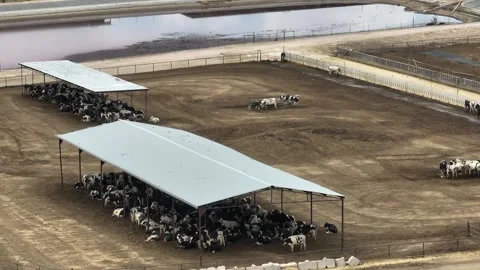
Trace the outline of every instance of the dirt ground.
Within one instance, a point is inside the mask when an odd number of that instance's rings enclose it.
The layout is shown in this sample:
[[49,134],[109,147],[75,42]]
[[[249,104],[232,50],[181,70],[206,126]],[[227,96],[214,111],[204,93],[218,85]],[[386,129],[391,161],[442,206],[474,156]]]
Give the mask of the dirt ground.
[[[475,43],[471,44],[466,44],[445,46],[425,47],[417,47],[401,49],[395,49],[372,54],[392,60],[422,67],[460,76],[477,80],[480,80],[480,62],[478,62],[480,55],[478,51],[480,47],[480,43]],[[438,51],[451,53],[473,62],[473,64],[457,62],[459,60],[448,58],[444,58],[425,53],[433,50]]]
[[[480,186],[479,180],[442,180],[437,177],[438,160],[451,157],[478,158],[480,154],[476,147],[479,137],[475,119],[465,116],[461,110],[344,78],[333,79],[318,71],[277,63],[214,66],[129,76],[124,78],[150,88],[149,113],[161,119],[161,125],[184,129],[220,142],[270,165],[313,181],[346,195],[345,212],[346,247],[359,246],[416,240],[462,237],[467,233],[465,221],[479,217],[478,195],[473,191]],[[0,198],[0,261],[16,261],[57,268],[99,268],[138,265],[156,265],[198,260],[201,254],[205,260],[234,260],[270,255],[264,262],[272,261],[275,255],[289,253],[278,243],[262,247],[252,247],[251,243],[235,244],[215,255],[174,249],[170,243],[145,243],[141,231],[132,229],[129,223],[111,217],[111,209],[101,209],[99,202],[79,198],[72,185],[78,176],[77,150],[67,144],[63,145],[65,191],[60,191],[58,157],[58,142],[53,135],[89,127],[71,114],[57,113],[53,107],[22,96],[19,88],[3,89],[0,101],[2,108],[0,134],[0,187],[3,192]],[[283,93],[300,94],[301,100],[298,107],[260,113],[245,110],[249,97],[275,96]],[[327,221],[339,224],[340,204],[328,202],[314,206],[314,222],[320,224]],[[308,250],[339,247],[339,235],[328,235],[321,233],[317,241],[308,243]],[[289,205],[284,210],[308,221],[308,205]],[[83,172],[99,172],[99,161],[83,154]],[[142,104],[144,96],[138,95],[133,103]]]

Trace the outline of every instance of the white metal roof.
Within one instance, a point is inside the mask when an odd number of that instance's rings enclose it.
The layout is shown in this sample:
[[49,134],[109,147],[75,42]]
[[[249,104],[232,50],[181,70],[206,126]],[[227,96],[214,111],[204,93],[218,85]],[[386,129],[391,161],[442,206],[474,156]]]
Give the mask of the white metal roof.
[[107,92],[134,91],[142,91],[147,90],[147,88],[121,79],[99,71],[87,67],[67,60],[62,60],[58,61],[29,62],[19,63],[21,65],[48,75],[91,91],[100,93]]
[[196,208],[237,196],[273,187],[303,191],[337,197],[344,197],[343,195],[321,186],[264,164],[223,145],[188,132],[171,128],[120,120],[116,122],[89,128],[57,136],[99,159],[116,167]]

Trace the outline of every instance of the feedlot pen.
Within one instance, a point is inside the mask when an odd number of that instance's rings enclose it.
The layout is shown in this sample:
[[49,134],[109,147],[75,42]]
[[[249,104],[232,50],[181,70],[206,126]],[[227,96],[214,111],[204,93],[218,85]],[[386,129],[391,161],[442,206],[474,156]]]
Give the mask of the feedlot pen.
[[[479,218],[478,195],[471,191],[480,188],[480,179],[445,180],[437,177],[439,160],[453,157],[478,160],[480,152],[475,146],[480,138],[476,122],[459,108],[450,107],[414,96],[341,77],[330,77],[323,71],[276,62],[272,63],[249,63],[203,67],[133,75],[122,78],[149,87],[149,113],[161,119],[160,125],[183,129],[222,143],[262,162],[328,187],[345,195],[345,243],[347,247],[465,236],[464,221]],[[0,188],[4,191],[0,197],[1,230],[0,260],[18,260],[55,268],[89,268],[124,267],[128,265],[155,265],[198,260],[199,252],[174,249],[170,242],[144,243],[143,232],[134,230],[122,219],[111,218],[111,210],[102,209],[97,202],[87,199],[80,200],[72,185],[78,178],[78,151],[72,147],[65,147],[62,154],[65,177],[65,191],[61,191],[58,158],[58,143],[54,135],[92,126],[69,115],[58,112],[51,106],[21,95],[18,87],[1,90],[0,103],[5,113],[1,114]],[[256,248],[249,243],[233,245],[215,255],[200,253],[205,259],[232,260],[288,253],[288,249],[276,242]],[[298,107],[261,114],[247,110],[248,97],[274,97],[280,93],[301,95]],[[339,223],[339,203],[323,203],[314,209],[314,222]],[[307,250],[338,248],[340,235],[326,235],[319,230],[318,241],[308,241]],[[284,211],[293,214],[300,220],[309,220],[309,203],[284,205]],[[99,172],[98,160],[86,155],[82,159],[83,172]],[[104,171],[114,170],[105,165]],[[142,96],[133,102],[142,102]]]

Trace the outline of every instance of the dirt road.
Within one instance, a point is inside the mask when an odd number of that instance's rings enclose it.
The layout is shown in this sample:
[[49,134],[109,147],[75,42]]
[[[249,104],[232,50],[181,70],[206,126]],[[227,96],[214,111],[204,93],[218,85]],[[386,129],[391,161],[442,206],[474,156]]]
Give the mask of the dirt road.
[[[0,21],[3,26],[34,25],[66,22],[96,20],[100,19],[151,14],[214,12],[218,11],[265,10],[271,8],[320,5],[349,5],[353,3],[348,0],[325,0],[321,1],[303,0],[244,0],[228,1],[206,0],[202,1],[184,0],[116,0],[84,1],[78,0],[60,1],[50,1],[4,4],[0,6]],[[412,1],[406,0],[357,0],[354,4],[363,4],[382,3],[402,5],[416,11],[430,10],[438,6],[437,1],[429,0]],[[441,15],[452,16],[464,22],[470,22],[478,20],[480,13],[475,9],[461,6],[453,15],[450,11],[443,9],[436,9],[431,12]]]

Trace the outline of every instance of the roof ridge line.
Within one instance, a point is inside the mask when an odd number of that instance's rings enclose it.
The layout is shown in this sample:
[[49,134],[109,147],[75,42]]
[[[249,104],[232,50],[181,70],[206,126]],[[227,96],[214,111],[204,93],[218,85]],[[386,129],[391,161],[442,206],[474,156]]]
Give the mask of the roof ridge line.
[[190,152],[197,154],[197,155],[214,162],[220,165],[237,172],[246,176],[252,179],[262,183],[268,186],[271,186],[271,184],[267,183],[266,182],[239,170],[234,168],[219,161],[213,159],[188,148],[170,140],[162,136],[145,129],[145,128],[136,125],[125,120],[120,120],[120,121],[132,126],[133,126],[153,135],[158,137],[170,143],[180,147]]

